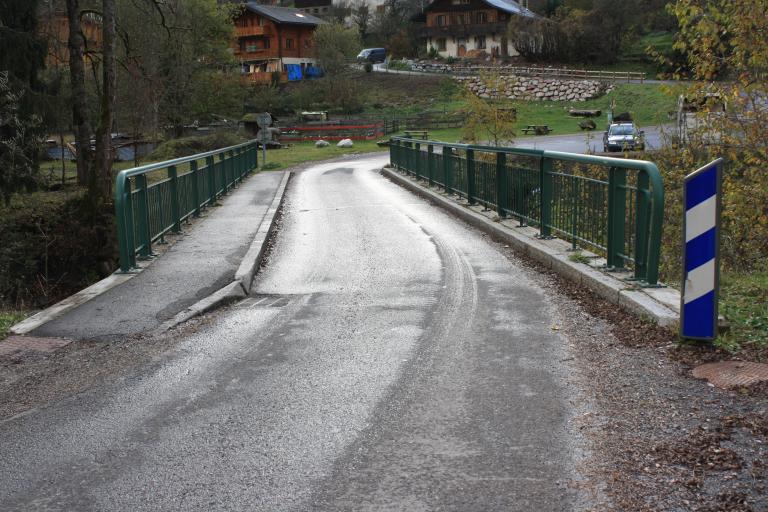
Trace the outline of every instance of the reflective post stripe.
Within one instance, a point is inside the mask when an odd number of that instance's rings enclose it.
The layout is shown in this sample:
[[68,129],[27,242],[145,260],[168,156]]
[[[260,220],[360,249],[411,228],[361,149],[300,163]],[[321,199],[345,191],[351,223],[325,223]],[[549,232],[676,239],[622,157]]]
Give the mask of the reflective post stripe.
[[688,175],[685,180],[684,193],[684,202],[685,210],[683,240],[683,276],[681,306],[681,336],[688,339],[713,340],[717,335],[719,272],[719,230],[721,167],[722,158]]

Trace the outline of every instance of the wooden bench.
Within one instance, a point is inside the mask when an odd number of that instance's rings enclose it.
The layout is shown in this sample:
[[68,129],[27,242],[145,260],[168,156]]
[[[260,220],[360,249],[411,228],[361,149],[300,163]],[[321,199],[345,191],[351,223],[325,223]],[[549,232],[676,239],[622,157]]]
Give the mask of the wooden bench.
[[536,135],[546,135],[553,131],[548,125],[529,125],[521,130],[526,134],[533,133]]
[[428,140],[428,130],[405,130],[404,133],[406,138],[411,138],[424,140]]

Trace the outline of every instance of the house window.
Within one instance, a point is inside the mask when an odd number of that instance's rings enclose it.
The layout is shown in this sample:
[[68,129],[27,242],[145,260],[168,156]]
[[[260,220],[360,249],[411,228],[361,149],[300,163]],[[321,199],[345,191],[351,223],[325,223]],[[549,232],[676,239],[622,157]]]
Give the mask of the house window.
[[456,16],[457,24],[461,25],[465,24],[465,18],[463,14],[460,14]]
[[476,36],[475,39],[475,43],[476,49],[486,49],[486,36]]
[[446,38],[439,38],[436,40],[437,44],[437,49],[440,51],[446,51],[447,47],[447,43]]
[[447,25],[447,17],[444,15],[438,15],[436,18],[437,25],[439,26],[443,26]]
[[304,48],[307,49],[311,47],[311,40],[309,39],[304,39]]
[[269,39],[247,39],[241,41],[240,47],[241,51],[250,53],[259,51],[269,49],[270,45],[269,43]]
[[286,38],[285,43],[285,48],[289,50],[290,50],[294,48],[294,40],[291,38]]
[[476,23],[480,24],[484,24],[488,22],[488,17],[486,12],[478,12],[476,15]]

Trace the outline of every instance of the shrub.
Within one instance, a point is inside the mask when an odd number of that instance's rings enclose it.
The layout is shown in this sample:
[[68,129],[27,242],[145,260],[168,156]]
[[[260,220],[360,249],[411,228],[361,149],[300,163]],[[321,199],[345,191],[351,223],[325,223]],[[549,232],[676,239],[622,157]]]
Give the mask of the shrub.
[[0,247],[0,302],[14,307],[45,306],[77,291],[112,272],[116,268],[117,248],[112,204],[104,204],[95,211],[81,193],[70,194],[46,192],[14,196],[11,207],[0,209],[0,239],[4,240]]
[[247,141],[248,139],[240,134],[224,131],[218,131],[209,135],[200,137],[188,137],[169,140],[159,145],[151,154],[149,158],[156,161],[169,160],[197,154],[236,145]]
[[373,64],[370,62],[366,62],[364,68],[365,72],[367,73],[371,73],[373,70]]
[[[752,164],[745,158],[728,158],[724,166],[723,181],[723,209],[721,222],[722,236],[721,248],[722,268],[724,273],[734,272],[745,273],[766,270],[765,256],[768,252],[768,212],[765,206],[768,202],[768,179],[761,165]],[[696,149],[686,148],[671,148],[660,151],[653,156],[663,176],[665,188],[665,218],[662,245],[662,277],[667,283],[678,284],[681,279],[682,188],[685,175],[714,159],[717,154],[702,150],[700,145]]]

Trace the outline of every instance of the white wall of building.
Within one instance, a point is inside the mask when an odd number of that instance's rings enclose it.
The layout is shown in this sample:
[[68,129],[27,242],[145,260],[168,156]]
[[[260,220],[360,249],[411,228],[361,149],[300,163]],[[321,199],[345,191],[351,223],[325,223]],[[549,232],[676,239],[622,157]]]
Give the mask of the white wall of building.
[[[494,35],[485,35],[485,48],[481,48],[476,41],[475,36],[471,36],[463,39],[448,35],[444,37],[446,41],[445,50],[440,50],[438,43],[439,38],[433,37],[427,39],[426,50],[428,51],[432,47],[438,50],[438,54],[445,58],[450,57],[459,58],[459,48],[463,45],[467,52],[478,50],[482,50],[489,54],[493,54],[495,48],[500,56],[504,54],[501,50],[502,40],[502,35],[498,34]],[[517,56],[518,54],[513,45],[508,40],[507,45],[507,56]]]

